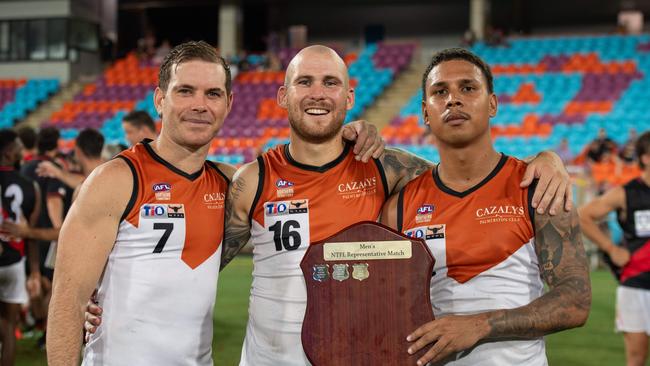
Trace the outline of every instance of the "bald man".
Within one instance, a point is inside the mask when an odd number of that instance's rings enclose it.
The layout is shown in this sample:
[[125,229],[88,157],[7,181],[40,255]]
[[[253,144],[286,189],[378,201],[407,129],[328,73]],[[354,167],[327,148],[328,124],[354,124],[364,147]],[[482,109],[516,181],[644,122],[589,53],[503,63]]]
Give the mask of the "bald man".
[[[341,141],[342,127],[347,111],[353,107],[355,95],[349,84],[348,72],[344,62],[333,50],[323,46],[312,46],[301,50],[288,66],[284,85],[278,90],[277,103],[287,110],[291,131],[289,144],[276,147],[240,169],[235,175],[228,195],[226,209],[226,235],[222,256],[222,268],[252,237],[254,269],[247,328],[240,365],[291,365],[300,366],[310,364],[302,348],[300,333],[306,306],[306,289],[299,264],[309,244],[324,239],[357,222],[377,219],[388,196],[402,189],[406,183],[430,167],[431,163],[400,150],[387,148],[382,156],[365,164],[355,160],[351,147]],[[528,172],[531,177],[541,164],[536,161]]]

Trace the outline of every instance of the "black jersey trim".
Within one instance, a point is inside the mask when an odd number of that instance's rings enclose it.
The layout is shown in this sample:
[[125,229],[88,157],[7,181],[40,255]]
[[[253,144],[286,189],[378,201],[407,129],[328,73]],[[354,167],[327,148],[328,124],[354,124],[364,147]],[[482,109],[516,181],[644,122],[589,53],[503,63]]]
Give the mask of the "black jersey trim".
[[451,195],[462,198],[468,195],[477,190],[489,182],[492,178],[498,174],[508,160],[508,156],[502,153],[499,161],[495,168],[480,182],[474,186],[462,192],[456,191],[448,187],[443,183],[438,174],[438,169],[440,164],[436,165],[435,169],[433,169],[433,176],[435,184],[444,192]]
[[250,223],[252,223],[252,219],[254,212],[262,193],[264,187],[265,169],[264,160],[262,156],[257,156],[257,160],[259,168],[258,179],[258,184],[255,196],[250,209],[248,217]]
[[398,196],[397,207],[397,231],[401,233],[402,233],[403,229],[403,221],[404,199],[404,194],[405,188],[404,188],[399,192]]
[[146,150],[154,160],[158,162],[173,172],[191,181],[193,181],[200,177],[204,169],[203,165],[198,171],[191,174],[186,173],[176,167],[158,155],[153,149],[150,145],[150,140],[146,139],[142,141],[142,144]]
[[230,180],[222,171],[218,166],[218,164],[212,161],[206,160],[206,164],[211,168],[217,171],[217,173],[221,175],[224,179],[229,186],[231,182]]
[[527,196],[528,203],[528,207],[529,215],[531,222],[533,226],[533,230],[535,233],[535,209],[532,205],[532,201],[539,179],[534,179],[528,188],[528,198]]
[[321,166],[314,166],[301,163],[296,161],[291,155],[289,151],[289,144],[285,144],[283,147],[285,157],[290,164],[296,167],[304,170],[317,172],[319,173],[323,173],[336,166],[344,160],[347,156],[350,150],[351,146],[350,144],[346,143],[342,152],[337,158],[332,161]]
[[382,183],[384,188],[385,199],[386,201],[389,197],[388,185],[386,176],[385,171],[381,162],[379,159],[373,158],[373,160],[375,163],[379,172]]
[[139,187],[138,183],[137,172],[132,162],[127,158],[123,156],[119,155],[115,158],[120,158],[126,162],[131,171],[133,180],[133,187],[132,192],[130,198],[122,215],[120,219],[120,223],[121,222],[126,219],[126,218],[135,205],[137,199]]

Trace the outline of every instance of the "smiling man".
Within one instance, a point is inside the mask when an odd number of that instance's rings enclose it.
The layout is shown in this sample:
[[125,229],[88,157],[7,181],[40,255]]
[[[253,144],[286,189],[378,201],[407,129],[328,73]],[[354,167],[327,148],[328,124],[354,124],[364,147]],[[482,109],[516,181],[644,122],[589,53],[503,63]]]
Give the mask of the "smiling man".
[[60,233],[47,342],[49,365],[78,365],[84,306],[98,282],[98,301],[104,306],[104,325],[91,338],[84,352],[84,365],[154,365],[175,364],[212,365],[212,318],[219,267],[224,215],[224,198],[233,167],[205,161],[210,143],[221,127],[232,105],[231,82],[228,66],[210,45],[203,42],[189,42],[174,48],[162,65],[154,98],[155,107],[162,117],[162,134],[155,140],[141,143],[94,170],[84,183]]

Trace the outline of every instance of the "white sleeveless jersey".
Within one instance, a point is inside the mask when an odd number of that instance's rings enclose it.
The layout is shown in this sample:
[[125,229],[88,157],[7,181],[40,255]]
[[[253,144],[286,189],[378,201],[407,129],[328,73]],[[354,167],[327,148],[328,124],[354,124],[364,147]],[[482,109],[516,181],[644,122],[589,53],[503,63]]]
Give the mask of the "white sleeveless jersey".
[[251,216],[254,270],[249,309],[249,317],[240,365],[255,366],[300,366],[309,364],[301,343],[301,330],[306,307],[306,288],[300,265],[306,249],[309,244],[325,239],[353,223],[377,219],[387,195],[387,184],[379,161],[364,163],[355,160],[349,145],[337,159],[321,167],[307,166],[292,160],[286,144],[268,152],[258,159],[260,170],[260,178],[257,195],[251,211]]
[[99,283],[97,300],[103,309],[102,324],[91,338],[84,351],[83,365],[123,366],[140,365],[212,365],[213,311],[219,270],[224,218],[224,201],[228,180],[214,164],[207,162],[200,171],[192,175],[185,174],[160,158],[145,142],[120,155],[128,164],[134,176],[134,191],[121,222],[115,243]]
[[[456,192],[445,186],[437,176],[435,168],[426,172],[407,184],[398,197],[398,229],[409,236],[425,239],[435,260],[430,292],[435,318],[451,315],[466,315],[502,309],[509,309],[525,306],[542,295],[543,287],[534,245],[534,230],[529,203],[532,191],[521,189],[519,185],[525,170],[525,162],[504,156],[494,170],[484,181],[464,192]],[[459,353],[447,362],[439,363],[449,366],[481,365],[492,366],[547,366],[544,341],[542,337],[530,340],[492,341],[482,343],[472,349]]]

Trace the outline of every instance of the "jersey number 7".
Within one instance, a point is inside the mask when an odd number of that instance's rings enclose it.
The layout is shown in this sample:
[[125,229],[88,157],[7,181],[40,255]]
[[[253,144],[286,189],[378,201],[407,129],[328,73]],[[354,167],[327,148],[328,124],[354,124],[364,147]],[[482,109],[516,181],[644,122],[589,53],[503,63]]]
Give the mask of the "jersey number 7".
[[161,253],[170,236],[173,229],[174,225],[173,223],[154,223],[153,228],[155,230],[165,230],[161,237],[154,249],[152,253]]

